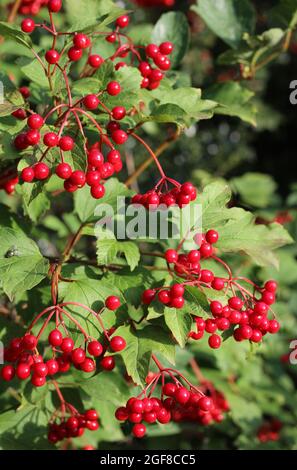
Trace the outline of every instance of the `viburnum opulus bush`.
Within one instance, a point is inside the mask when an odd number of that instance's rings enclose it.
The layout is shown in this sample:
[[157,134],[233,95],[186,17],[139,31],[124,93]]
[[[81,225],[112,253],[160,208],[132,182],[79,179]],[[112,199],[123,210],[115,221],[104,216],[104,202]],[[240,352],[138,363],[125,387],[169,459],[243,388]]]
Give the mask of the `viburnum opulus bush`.
[[[177,433],[180,426],[191,426],[194,440],[205,426],[220,425],[230,415],[235,425],[229,430],[230,438],[254,415],[260,442],[275,440],[282,427],[269,409],[265,424],[255,404],[247,402],[236,376],[249,382],[251,362],[260,371],[260,359],[255,359],[252,354],[257,345],[276,344],[282,320],[275,305],[278,294],[278,281],[264,272],[278,265],[274,250],[293,241],[279,219],[261,224],[252,213],[231,203],[231,191],[225,181],[219,180],[197,187],[190,175],[179,181],[172,163],[159,161],[162,151],[198,121],[211,118],[216,114],[235,116],[251,124],[255,122],[250,100],[253,93],[241,82],[231,81],[221,87],[217,83],[203,91],[193,87],[178,68],[189,46],[190,31],[186,16],[180,12],[166,12],[149,31],[149,39],[133,26],[133,15],[111,1],[93,0],[82,13],[82,2],[51,0],[6,6],[8,22],[0,22],[0,33],[4,49],[1,76],[5,101],[0,105],[1,165],[0,187],[10,196],[1,207],[0,248],[1,302],[6,317],[4,329],[4,364],[0,372],[4,389],[1,448],[13,448],[96,448],[101,441],[112,442]],[[95,238],[96,208],[102,202],[116,210],[118,197],[149,214],[163,208],[177,208],[183,212],[197,203],[202,207],[201,228],[189,227],[193,232],[192,239],[139,239]],[[242,79],[251,78],[257,69],[253,59],[251,64],[239,63],[238,72]],[[157,170],[142,184],[142,176],[152,162]],[[161,143],[155,152],[147,142],[157,134]],[[207,24],[211,22],[204,10],[206,0],[196,7]],[[199,352],[215,367],[198,366]],[[240,56],[239,38],[228,41]],[[133,153],[142,155],[142,163],[134,168]],[[249,33],[250,24],[238,21],[242,33]],[[178,129],[165,137],[164,124]],[[243,1],[247,12],[252,16],[252,9]],[[233,184],[240,193],[241,184]],[[256,399],[263,400],[260,390]]]

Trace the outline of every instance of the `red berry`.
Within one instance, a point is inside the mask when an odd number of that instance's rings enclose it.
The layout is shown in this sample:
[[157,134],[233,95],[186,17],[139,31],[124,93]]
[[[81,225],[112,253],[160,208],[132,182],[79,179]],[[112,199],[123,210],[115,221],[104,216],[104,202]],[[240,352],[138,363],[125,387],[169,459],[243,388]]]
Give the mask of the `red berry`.
[[166,55],[170,55],[172,52],[174,47],[172,43],[168,41],[160,44],[159,49],[161,53],[162,54]]
[[48,8],[50,12],[55,13],[59,12],[61,10],[62,6],[62,0],[49,0],[48,4]]
[[30,334],[26,334],[23,338],[21,342],[21,346],[26,350],[34,350],[36,347],[37,343],[37,339],[34,335]]
[[91,171],[88,171],[86,174],[86,183],[90,186],[98,185],[100,183],[101,175],[99,171],[95,170]]
[[62,179],[67,179],[71,176],[72,172],[72,170],[69,164],[65,163],[59,163],[55,170],[56,175]]
[[248,325],[242,325],[239,329],[238,331],[240,331],[240,336],[244,339],[250,339],[253,333],[253,329]]
[[167,290],[161,290],[163,291],[159,291],[158,295],[158,299],[161,303],[166,305],[167,304],[169,303],[171,299],[170,294],[171,293]]
[[275,301],[275,294],[271,292],[267,291],[265,291],[262,293],[262,297],[261,297],[263,302],[268,305],[272,305]]
[[201,257],[206,258],[210,257],[213,253],[213,248],[211,244],[207,243],[203,242],[200,248],[200,251]]
[[138,68],[140,72],[143,77],[148,77],[151,73],[151,67],[148,62],[142,61],[141,63],[140,61]]
[[163,393],[166,395],[170,397],[174,397],[176,392],[177,388],[175,384],[170,382],[171,383],[166,383],[163,388]]
[[86,419],[91,421],[95,421],[99,419],[99,416],[96,410],[94,409],[90,409],[85,412],[85,417]]
[[181,387],[177,388],[175,393],[174,396],[176,400],[179,404],[186,404],[188,401],[190,397],[190,393],[189,390],[184,387]]
[[74,62],[80,60],[82,56],[83,52],[82,49],[77,48],[73,46],[68,50],[68,58],[72,61]]
[[120,120],[124,118],[126,114],[126,110],[125,107],[121,106],[117,106],[112,109],[112,115],[113,119],[118,120]]
[[257,343],[261,341],[262,339],[262,334],[260,330],[254,329],[252,334],[250,338],[251,341]]
[[26,119],[27,115],[26,111],[24,109],[20,108],[18,109],[13,112],[12,111],[12,115],[16,118],[20,120],[22,120]]
[[86,108],[90,110],[93,110],[97,108],[99,104],[99,100],[97,96],[93,94],[89,94],[84,98],[83,103]]
[[159,52],[159,47],[157,45],[153,44],[148,44],[145,49],[146,55],[151,58],[157,57],[156,56]]
[[144,424],[142,424],[138,423],[140,424],[135,424],[132,429],[132,431],[133,435],[137,438],[141,438],[145,435],[146,431],[146,428]]
[[280,328],[280,325],[278,321],[274,319],[275,320],[270,320],[269,322],[268,329],[269,333],[273,334],[278,332]]
[[58,52],[56,50],[52,49],[46,52],[45,57],[46,61],[50,64],[56,64],[59,60],[60,56]]
[[218,290],[222,290],[224,287],[225,283],[224,279],[216,277],[215,277],[212,282],[211,285],[213,289]]
[[95,363],[93,359],[87,357],[80,365],[81,370],[87,373],[89,373],[93,372],[96,368],[96,367]]
[[90,46],[90,41],[89,37],[82,33],[77,33],[79,34],[75,34],[73,38],[73,42],[74,46],[80,49],[84,49]]
[[35,24],[34,20],[30,18],[27,18],[22,21],[21,26],[22,31],[29,34],[33,32],[35,28]]
[[24,86],[23,86],[19,88],[19,91],[25,99],[29,98],[29,97],[31,93],[30,94],[30,89],[28,87]]
[[243,301],[238,297],[232,297],[228,300],[228,304],[232,309],[239,310],[241,309],[243,305]]
[[273,280],[270,280],[265,283],[264,288],[268,291],[273,293],[276,292],[278,286],[277,282]]
[[170,306],[174,308],[179,309],[183,307],[184,303],[184,298],[180,296],[181,297],[176,297],[172,298],[171,303],[170,301]]
[[46,377],[48,373],[48,369],[46,364],[44,363],[35,363],[32,367],[34,374],[35,374],[40,377]]
[[142,295],[142,302],[147,305],[149,305],[154,299],[156,294],[155,290],[149,289],[148,289],[144,291]]
[[81,348],[75,348],[71,353],[71,357],[74,364],[82,364],[85,359],[86,355],[83,349]]
[[205,237],[207,242],[211,244],[215,244],[218,240],[219,236],[218,232],[214,230],[208,230],[206,233]]
[[123,407],[120,407],[116,410],[115,415],[116,419],[120,421],[126,421],[128,419],[129,415],[127,408]]
[[89,354],[93,356],[93,357],[97,357],[103,354],[103,348],[100,342],[93,340],[88,345],[87,349]]
[[217,301],[211,301],[210,305],[210,309],[212,313],[214,316],[218,316],[222,313],[223,309],[223,307],[221,303]]
[[54,347],[60,346],[62,343],[63,338],[61,333],[59,330],[55,329],[50,332],[48,339],[50,345]]
[[44,135],[43,140],[44,144],[48,147],[53,147],[57,146],[59,142],[59,138],[57,134],[53,132],[49,132]]
[[209,346],[213,349],[218,349],[220,347],[221,343],[221,337],[216,334],[213,334],[209,337],[208,342]]
[[72,338],[66,337],[67,338],[63,338],[61,345],[61,349],[64,353],[68,353],[72,351],[74,347],[74,342]]
[[126,348],[126,341],[120,336],[115,336],[111,339],[110,344],[110,348],[115,352],[119,352]]
[[6,365],[2,367],[1,371],[1,375],[2,379],[6,381],[10,381],[14,378],[15,374],[15,370],[13,366],[11,365]]
[[129,16],[127,15],[123,15],[118,18],[117,18],[116,22],[116,26],[118,26],[120,28],[124,28],[128,26],[129,24]]
[[144,405],[142,401],[143,400],[136,399],[131,402],[131,406],[129,406],[129,410],[130,408],[132,412],[137,413],[142,413],[144,410]]
[[93,149],[88,152],[88,161],[89,165],[96,168],[100,168],[103,165],[104,161],[104,157],[102,153],[96,149]]
[[32,182],[34,179],[35,174],[34,173],[34,169],[31,167],[27,167],[23,169],[21,173],[21,179],[25,182]]
[[198,405],[201,410],[206,411],[204,412],[210,411],[213,409],[214,405],[213,400],[209,397],[205,396],[201,398],[200,398],[198,402]]
[[50,169],[49,168],[46,164],[42,162],[39,162],[34,165],[34,175],[37,180],[43,180],[47,179],[50,173]]
[[40,387],[46,384],[46,378],[44,377],[39,376],[34,374],[31,379],[32,386],[33,385],[37,387]]
[[111,81],[107,86],[107,93],[112,96],[114,96],[118,95],[121,91],[121,87],[119,83],[115,81]]
[[72,150],[74,146],[74,142],[72,138],[69,136],[64,136],[60,138],[59,143],[59,147],[64,151],[70,151]]
[[54,359],[49,359],[46,363],[46,364],[48,371],[48,375],[53,375],[57,373],[59,369],[59,365],[57,361]]
[[26,135],[26,139],[28,144],[33,146],[38,144],[37,143],[39,142],[40,138],[40,134],[38,130],[32,129],[28,131],[27,131]]
[[100,55],[96,54],[93,54],[88,57],[88,63],[91,67],[95,68],[99,68],[104,61],[104,60]]
[[20,380],[24,380],[28,378],[29,377],[31,373],[31,369],[29,364],[23,363],[21,363],[17,365],[16,370],[16,375]]
[[70,179],[71,183],[80,187],[81,187],[85,184],[86,178],[85,174],[83,171],[79,170],[74,170],[70,177]]
[[229,329],[230,325],[230,321],[226,318],[225,317],[221,317],[216,320],[216,324],[219,330],[224,331],[228,329]]
[[77,189],[78,191],[78,186],[72,183],[70,179],[67,179],[64,183],[64,188],[66,191],[71,193],[76,191]]
[[110,310],[115,310],[120,307],[121,303],[119,298],[116,296],[110,296],[106,298],[105,302],[105,306]]
[[114,33],[112,33],[106,36],[106,41],[112,43],[114,43],[116,40],[116,34]]
[[165,253],[165,258],[168,263],[176,263],[178,259],[178,253],[174,250],[172,249],[168,249]]
[[33,114],[28,117],[27,122],[28,126],[32,129],[39,129],[43,126],[44,122],[43,118],[38,114]]
[[17,135],[14,140],[14,144],[17,150],[21,151],[22,150],[26,149],[29,145],[26,138],[26,133],[22,133],[18,135]]
[[99,186],[92,186],[91,189],[91,194],[93,198],[98,199],[102,198],[104,196],[105,192],[105,187],[101,184],[97,185]]
[[113,370],[115,366],[115,361],[113,357],[111,356],[106,356],[101,360],[100,364],[103,369],[109,371]]
[[181,297],[184,295],[185,290],[183,285],[181,284],[175,284],[170,287],[170,295],[172,298]]
[[201,282],[210,283],[213,281],[214,277],[214,275],[212,271],[205,269],[204,269],[200,271],[200,280]]
[[69,357],[61,356],[57,358],[58,368],[59,366],[59,372],[63,373],[67,372],[70,368],[70,362],[68,358]]

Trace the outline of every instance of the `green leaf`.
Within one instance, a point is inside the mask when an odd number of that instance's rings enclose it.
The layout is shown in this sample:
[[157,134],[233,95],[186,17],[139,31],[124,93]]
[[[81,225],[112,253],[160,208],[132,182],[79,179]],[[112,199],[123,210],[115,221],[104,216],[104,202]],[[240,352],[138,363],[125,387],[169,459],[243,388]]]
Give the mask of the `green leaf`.
[[258,173],[245,173],[244,175],[230,180],[231,185],[240,196],[241,200],[245,203],[252,206],[259,208],[264,208],[268,206],[271,201],[277,186],[273,178],[269,175]]
[[17,410],[10,410],[5,412],[0,415],[0,445],[2,450],[27,450],[48,449],[52,448],[46,438],[48,419],[47,413],[40,408],[36,406],[25,404]]
[[0,268],[1,286],[10,299],[12,299],[23,292],[32,288],[41,282],[47,275],[49,264],[47,260],[43,258],[36,243],[31,239],[27,235],[21,228],[12,228],[8,227],[3,224],[0,228]]
[[272,8],[268,13],[271,20],[275,22],[283,27],[293,29],[297,22],[297,6],[295,0],[280,0],[277,5]]
[[172,62],[172,68],[176,67],[181,61],[187,51],[190,39],[190,33],[188,21],[185,15],[181,12],[172,12],[164,13],[159,19],[155,25],[152,35],[152,41],[157,43],[158,45],[163,42],[168,41],[172,42],[174,45],[174,49],[172,55],[171,53],[170,59]]
[[1,21],[0,24],[0,36],[5,36],[3,37],[11,39],[14,41],[30,49],[32,49],[32,42],[28,34],[23,33],[21,30],[10,24]]
[[173,340],[169,337],[168,333],[159,327],[150,325],[145,327],[141,330],[134,331],[130,326],[123,326],[118,328],[116,334],[121,336],[126,340],[127,346],[121,353],[124,362],[128,373],[136,384],[144,384],[149,368],[152,353],[159,353],[165,357],[169,362],[174,363],[175,357],[175,348]]
[[250,101],[254,94],[254,93],[236,82],[229,81],[229,82],[214,85],[204,91],[204,97],[210,100],[216,101],[219,105],[214,110],[215,114],[220,114],[230,116],[235,116],[253,125],[256,125],[256,107]]
[[97,259],[99,265],[103,264],[104,265],[110,264],[117,261],[117,257],[119,254],[123,254],[128,264],[132,271],[133,271],[138,264],[140,259],[140,253],[137,244],[131,241],[118,241],[113,235],[113,238],[108,238],[102,239],[99,234],[98,236],[96,245],[97,249]]
[[49,87],[49,82],[41,65],[36,59],[31,59],[24,57],[20,57],[22,58],[17,59],[17,63],[20,67],[21,72],[31,81],[35,82],[40,87],[48,89]]
[[219,230],[220,237],[216,246],[223,251],[230,252],[237,252],[242,251],[251,257],[256,264],[278,266],[277,256],[272,252],[277,248],[292,242],[291,237],[281,224],[274,223],[269,225],[263,225],[255,224],[255,218],[252,213],[240,208],[227,208],[226,206],[231,198],[231,192],[229,187],[223,183],[211,183],[205,187],[200,197],[202,208],[202,215],[203,231],[212,228]]
[[164,316],[165,322],[168,327],[176,340],[181,347],[184,347],[189,333],[191,328],[192,320],[191,316],[188,312],[186,307],[183,309],[177,309],[173,308],[165,307],[164,312]]
[[72,23],[69,31],[81,31],[90,32],[96,29],[102,31],[107,26],[114,21],[121,15],[125,13],[125,10],[116,6],[112,0],[106,0],[102,1],[94,0],[88,0],[88,5],[82,14],[81,6],[80,2],[73,2],[73,0],[65,0],[65,7],[69,21]]
[[197,4],[191,8],[199,15],[200,15],[207,25],[213,32],[230,46],[234,48],[238,47],[242,40],[244,33],[252,34],[255,27],[255,11],[249,0],[197,0]]
[[75,211],[83,223],[90,222],[95,222],[99,219],[95,215],[95,210],[97,206],[102,205],[107,205],[116,210],[118,197],[123,197],[131,195],[132,191],[127,188],[124,184],[119,182],[116,178],[111,178],[104,184],[106,191],[105,195],[102,199],[98,200],[94,199],[90,194],[90,188],[86,186],[76,193],[74,197],[74,201]]
[[201,89],[190,87],[182,87],[177,89],[156,90],[150,94],[158,101],[158,104],[154,103],[151,113],[148,117],[140,115],[140,120],[150,120],[160,122],[174,122],[178,124],[183,124],[188,126],[197,121],[211,118],[217,105],[217,103],[213,101],[201,99]]

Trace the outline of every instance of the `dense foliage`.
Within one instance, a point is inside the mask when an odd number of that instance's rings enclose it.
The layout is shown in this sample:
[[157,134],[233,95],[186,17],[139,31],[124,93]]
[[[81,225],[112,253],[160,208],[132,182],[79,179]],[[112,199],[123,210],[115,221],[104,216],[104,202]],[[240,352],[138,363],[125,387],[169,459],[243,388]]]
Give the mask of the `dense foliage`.
[[[292,342],[296,328],[296,189],[288,135],[294,116],[288,94],[296,60],[295,28],[297,24],[297,1],[254,2],[250,0],[144,1],[89,0],[83,12],[80,0],[14,1],[1,0],[0,45],[1,49],[0,128],[0,337],[4,347],[4,364],[1,370],[0,448],[5,449],[215,448],[230,449],[294,449],[297,445],[295,399],[297,395]],[[125,219],[124,238],[97,224],[100,204],[118,212],[112,221],[117,228],[122,222],[118,197],[128,206],[143,212],[146,221],[160,210],[172,209],[173,217],[169,224],[173,234],[181,211],[185,215],[199,203],[202,212],[198,222],[190,220],[181,238],[149,236],[146,225],[141,237],[129,237],[130,218]],[[276,152],[287,144],[283,157]]]

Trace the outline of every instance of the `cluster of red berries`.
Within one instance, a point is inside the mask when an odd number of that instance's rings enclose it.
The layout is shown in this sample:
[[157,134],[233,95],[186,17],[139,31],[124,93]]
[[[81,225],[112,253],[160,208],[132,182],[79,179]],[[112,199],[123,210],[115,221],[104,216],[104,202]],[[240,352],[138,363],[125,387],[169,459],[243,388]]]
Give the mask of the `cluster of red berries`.
[[206,232],[206,234],[199,235],[194,237],[197,244],[200,246],[199,249],[192,250],[187,254],[178,254],[176,250],[170,249],[165,252],[165,258],[168,264],[174,264],[174,272],[181,277],[195,277],[199,276],[200,283],[201,282],[212,285],[210,286],[218,291],[224,288],[224,282],[220,279],[214,276],[210,270],[201,270],[200,261],[209,258],[213,255],[214,251],[213,245],[218,241],[219,235],[217,231],[211,229]]
[[264,424],[258,429],[257,433],[257,437],[260,442],[263,443],[270,441],[278,441],[280,437],[280,432],[282,428],[282,422],[277,419],[274,419]]
[[165,207],[169,207],[177,204],[181,209],[190,203],[190,202],[195,200],[197,196],[197,192],[195,188],[192,183],[188,182],[184,183],[181,185],[173,180],[169,181],[174,184],[174,188],[170,190],[167,189],[164,193],[163,189],[167,186],[167,180],[163,178],[156,186],[153,190],[149,190],[144,194],[137,194],[133,196],[132,201],[133,204],[139,204],[150,210],[154,210],[163,205]]
[[152,397],[138,398],[133,397],[128,400],[125,407],[121,407],[117,409],[115,415],[118,420],[123,422],[127,421],[133,424],[132,433],[136,438],[142,438],[146,432],[146,427],[144,423],[151,424],[158,422],[162,424],[166,424],[170,422],[198,422],[199,424],[206,425],[210,424],[213,420],[219,422],[224,418],[222,413],[229,410],[229,406],[223,395],[218,392],[213,398],[205,395],[196,388],[186,388],[179,383],[167,382],[162,388],[162,394],[161,398]]
[[[82,436],[85,430],[96,431],[99,427],[99,415],[95,409],[91,409],[82,414],[74,412],[67,418],[64,416],[49,423],[48,440],[54,444],[65,439],[73,438]],[[64,404],[70,408],[72,412],[73,406]]]
[[[119,172],[122,168],[121,153],[114,149],[110,150],[107,155],[105,161],[103,153],[99,149],[99,144],[95,144],[87,150],[87,158],[88,166],[86,172],[79,170],[73,170],[69,164],[63,161],[56,166],[55,173],[58,177],[64,180],[64,187],[66,191],[73,192],[82,187],[86,184],[90,186],[91,195],[95,198],[98,199],[104,196],[105,192],[103,181],[112,176],[115,172]],[[29,130],[18,135],[15,139],[15,146],[20,150],[26,149],[29,145],[33,146],[38,144],[41,138],[40,130],[44,123],[43,118],[38,114],[31,114],[27,121]],[[26,167],[21,171],[21,180],[24,182],[42,181],[48,179],[51,173],[49,166],[45,162],[39,161],[32,166]],[[43,137],[43,143],[48,149],[58,147],[63,157],[63,152],[71,152],[74,147],[74,141],[72,137],[68,135],[64,135],[60,136],[53,132],[46,132]],[[86,98],[91,97],[89,94]]]
[[18,176],[14,176],[10,178],[8,178],[4,181],[6,182],[0,183],[0,190],[3,190],[9,195],[14,193],[15,187],[18,184],[19,180]]
[[[140,61],[138,68],[143,78],[141,85],[142,88],[147,88],[151,90],[158,88],[161,82],[164,77],[164,72],[170,69],[171,65],[170,59],[168,57],[173,51],[173,44],[168,41],[162,43],[158,46],[152,43],[147,45],[145,49],[146,61]],[[154,68],[150,62],[152,62],[159,68]]]
[[205,320],[201,317],[195,317],[197,330],[198,331],[189,333],[192,339],[198,340],[203,337],[205,332],[210,334],[208,341],[210,347],[216,349],[220,347],[222,341],[220,336],[214,333],[218,330],[223,331],[232,330],[234,339],[238,342],[248,340],[254,343],[259,343],[267,333],[274,334],[278,332],[280,328],[279,322],[275,319],[268,319],[267,316],[270,306],[275,300],[276,282],[271,280],[266,282],[262,291],[261,299],[250,301],[254,303],[248,307],[240,297],[233,296],[228,299],[228,304],[223,306],[221,302],[214,300],[210,302],[210,308],[213,318],[209,318]]
[[[83,33],[73,33],[71,45],[60,52],[55,49],[46,50],[45,59],[49,65],[54,65],[53,73],[57,68],[61,70],[68,96],[68,103],[62,103],[49,111],[45,117],[35,113],[30,115],[27,120],[28,128],[15,137],[14,144],[19,151],[25,150],[29,147],[37,147],[41,154],[35,164],[22,170],[21,181],[30,182],[46,180],[51,175],[51,170],[45,160],[50,156],[49,150],[57,148],[61,159],[54,170],[57,176],[64,180],[64,189],[68,192],[74,192],[86,184],[90,186],[90,192],[92,197],[99,199],[103,197],[105,193],[104,181],[122,170],[122,164],[120,152],[115,149],[115,145],[122,145],[128,140],[129,132],[122,129],[120,122],[127,114],[127,109],[123,106],[116,106],[110,109],[101,100],[101,95],[117,96],[122,90],[120,84],[116,81],[109,82],[104,90],[99,90],[80,99],[74,101],[71,95],[71,89],[67,75],[67,66],[78,61],[83,57],[84,51],[88,51],[87,62],[85,68],[86,76],[92,76],[105,60],[115,61],[115,59],[126,57],[130,52],[132,56],[131,63],[134,67],[135,57],[139,64],[139,69],[143,76],[142,86],[152,89],[157,87],[164,75],[164,71],[169,69],[170,61],[168,57],[174,48],[171,42],[165,42],[159,45],[149,44],[145,49],[146,58],[153,61],[160,69],[153,68],[148,62],[143,61],[138,47],[133,44],[121,30],[129,25],[129,16],[121,15],[115,22],[115,27],[113,33],[107,33],[105,39],[111,43],[118,43],[116,53],[107,59],[103,59],[99,54],[92,54],[92,44],[91,37]],[[64,160],[64,152],[71,152],[74,147],[74,138],[65,132],[66,127],[74,125],[83,137],[85,157],[86,157],[85,171],[74,169]],[[180,190],[176,188],[165,197],[165,201],[176,200],[180,204],[187,204],[194,195],[194,188],[190,195],[186,187]],[[35,23],[31,17],[23,20],[21,26],[23,31],[29,34],[33,32],[36,27],[43,27],[55,37],[62,33],[57,32],[53,25],[51,15],[51,27]],[[99,133],[99,142],[91,145],[85,135],[81,118],[89,120]],[[59,107],[57,132],[47,130],[41,135],[41,130],[49,118],[57,112]],[[48,9],[50,13],[58,13],[62,7],[62,0],[49,0]],[[107,113],[109,121],[104,128],[100,126],[92,113]],[[18,119],[26,119],[26,110],[19,109],[12,114]],[[59,62],[65,49],[69,60],[62,69]],[[121,67],[128,64],[124,62],[117,62],[114,67],[116,71]],[[102,151],[103,144],[109,148],[105,160]],[[28,98],[29,94],[24,90],[23,97]]]
[[[25,16],[26,15],[30,15],[34,16],[38,14],[40,12],[41,8],[49,4],[49,0],[21,0],[21,1],[20,5],[18,9],[18,13]],[[10,10],[13,7],[14,3],[11,3],[9,6]]]
[[138,5],[142,7],[170,7],[175,5],[175,0],[134,0],[134,2]]
[[[43,356],[39,354],[37,349],[40,336],[44,328],[44,325],[37,336],[33,335],[30,331],[20,338],[14,338],[4,352],[4,361],[11,363],[3,366],[1,370],[1,377],[6,381],[11,381],[15,376],[21,380],[27,380],[31,375],[31,382],[34,386],[39,387],[45,385],[46,381],[46,377],[52,378],[55,374],[68,372],[72,364],[77,369],[88,374],[94,372],[96,368],[96,364],[95,360],[100,357],[100,365],[104,370],[111,371],[115,366],[115,361],[114,357],[105,355],[108,347],[112,353],[122,351],[126,346],[126,341],[120,336],[108,337],[108,345],[104,346],[98,341],[90,337],[80,328],[79,323],[75,321],[75,325],[84,333],[84,348],[75,346],[73,339],[68,335],[64,337],[58,327],[50,332],[48,338],[48,343],[52,351],[52,356],[49,360],[44,360]],[[106,308],[113,311],[117,309],[120,305],[120,300],[115,296],[111,296],[106,299],[105,304]],[[45,326],[55,311],[68,315],[65,310],[59,310],[59,305],[48,309],[50,313],[44,324]]]
[[169,307],[179,309],[183,307],[185,301],[183,296],[185,291],[183,284],[173,284],[170,288],[149,289],[145,290],[142,295],[142,302],[146,305],[148,305],[156,298],[163,304]]

